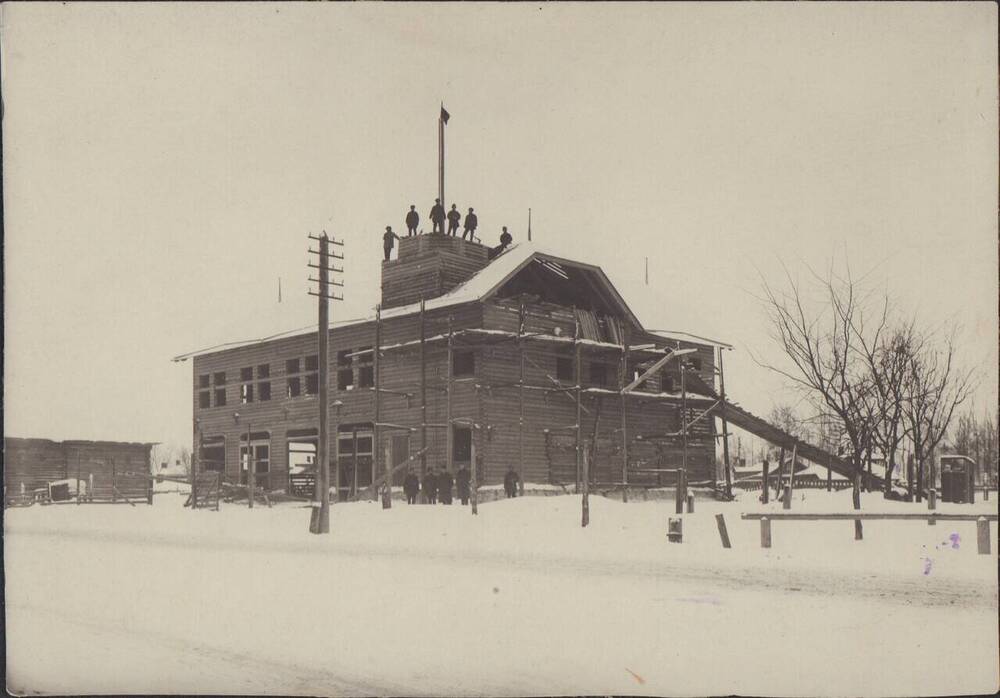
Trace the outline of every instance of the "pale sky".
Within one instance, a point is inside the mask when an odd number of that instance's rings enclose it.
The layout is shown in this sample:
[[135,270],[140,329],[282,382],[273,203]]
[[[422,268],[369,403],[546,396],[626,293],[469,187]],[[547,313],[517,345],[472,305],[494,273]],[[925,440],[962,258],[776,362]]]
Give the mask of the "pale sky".
[[[755,365],[749,354],[774,355],[756,293],[760,273],[776,279],[783,261],[797,275],[837,258],[889,291],[900,307],[929,326],[960,325],[962,362],[979,370],[977,402],[983,409],[997,402],[997,9],[995,3],[841,4],[306,4],[33,4],[2,6],[5,269],[5,433],[18,436],[191,442],[191,363],[171,363],[175,354],[313,324],[315,299],[307,295],[307,233],[325,230],[346,240],[345,302],[333,308],[336,319],[365,315],[377,301],[383,226],[401,230],[409,203],[425,217],[436,194],[438,108],[442,100],[452,117],[447,129],[447,202],[478,209],[481,235],[493,243],[502,224],[523,239],[530,206],[534,240],[550,251],[602,265],[648,328],[691,331],[733,343],[725,358],[728,394],[759,414],[794,398],[778,378]],[[641,283],[646,255],[650,260],[650,286]],[[279,275],[285,301],[276,303]]]

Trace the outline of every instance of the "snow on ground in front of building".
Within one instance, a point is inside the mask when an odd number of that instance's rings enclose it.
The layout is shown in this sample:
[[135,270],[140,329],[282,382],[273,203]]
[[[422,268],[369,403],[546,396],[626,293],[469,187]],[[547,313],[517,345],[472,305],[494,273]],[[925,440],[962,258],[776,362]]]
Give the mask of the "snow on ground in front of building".
[[[330,536],[308,535],[309,508],[285,503],[268,508],[223,503],[221,512],[184,509],[182,493],[157,494],[154,506],[62,505],[6,511],[8,686],[13,691],[466,695],[615,694],[924,695],[991,692],[997,688],[996,523],[991,524],[992,555],[976,555],[976,522],[866,521],[864,541],[854,541],[853,522],[772,522],[773,548],[759,548],[759,523],[739,520],[739,513],[765,510],[753,492],[734,503],[698,500],[695,513],[683,515],[684,543],[666,542],[667,519],[675,515],[672,500],[627,503],[591,496],[591,525],[580,528],[580,496],[529,497],[483,503],[476,518],[462,506],[408,506],[396,501],[388,512],[370,501],[332,506]],[[849,511],[850,492],[796,491],[792,511]],[[926,505],[886,501],[874,492],[863,496],[863,511],[925,511]],[[939,512],[996,512],[996,497],[973,505],[940,504]],[[724,512],[734,548],[721,548],[714,513]]]

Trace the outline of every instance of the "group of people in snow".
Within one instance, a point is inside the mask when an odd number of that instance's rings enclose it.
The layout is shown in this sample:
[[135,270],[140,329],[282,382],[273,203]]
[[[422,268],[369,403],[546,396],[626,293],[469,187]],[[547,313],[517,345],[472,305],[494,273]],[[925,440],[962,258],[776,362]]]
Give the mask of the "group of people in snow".
[[[439,503],[449,505],[453,503],[453,486],[462,505],[468,505],[471,491],[471,472],[468,465],[463,464],[453,476],[447,469],[438,469],[431,465],[422,481],[412,469],[408,471],[403,484],[403,488],[408,504],[417,504],[418,496],[422,493],[426,503],[431,504]],[[504,477],[504,488],[507,498],[515,497],[518,491],[519,475],[510,467]]]

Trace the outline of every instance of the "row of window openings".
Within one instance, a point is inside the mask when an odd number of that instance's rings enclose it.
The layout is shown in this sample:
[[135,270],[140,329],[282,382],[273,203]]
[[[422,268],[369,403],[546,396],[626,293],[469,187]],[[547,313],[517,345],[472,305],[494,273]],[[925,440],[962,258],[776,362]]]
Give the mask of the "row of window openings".
[[[350,391],[356,388],[369,388],[374,386],[374,370],[371,347],[363,347],[357,351],[347,349],[337,353],[337,390]],[[286,380],[286,397],[293,398],[302,395],[303,381],[306,395],[318,395],[318,356],[305,356],[304,366],[307,373],[303,376],[290,375]],[[452,364],[452,376],[460,378],[475,375],[475,354],[470,351],[454,352]],[[244,404],[254,402],[253,366],[241,369],[240,403]],[[589,366],[589,384],[603,386],[609,384],[610,365],[600,362],[591,362]],[[556,379],[570,381],[575,379],[572,357],[556,357]],[[226,406],[226,392],[224,387],[226,380],[225,371],[213,374],[215,406]],[[270,381],[259,381],[256,385],[256,400],[268,401],[272,398]],[[286,374],[300,373],[300,359],[286,360]],[[199,396],[199,404],[201,408],[211,407],[210,391],[204,389]],[[662,379],[665,392],[674,392],[674,377],[665,374]],[[269,364],[262,364],[257,367],[257,379],[270,377]],[[638,366],[630,369],[630,380],[638,378],[643,371]],[[209,388],[209,374],[200,376],[200,388]],[[700,370],[700,359],[694,359],[690,361],[694,370]],[[357,358],[356,382],[354,367],[352,361]],[[648,386],[645,380],[638,389]]]
[[[371,346],[363,347],[356,352],[349,349],[338,352],[338,389],[344,391],[354,390],[355,386],[362,388],[371,387],[375,384]],[[293,398],[304,395],[315,395],[319,393],[318,355],[309,355],[302,360],[296,358],[285,361],[286,385],[286,397]],[[199,375],[199,407],[204,408],[212,407],[213,401],[216,407],[225,406],[227,402],[225,385],[227,381],[226,371]],[[247,404],[255,401],[254,367],[245,367],[240,370],[240,404]],[[256,367],[257,380],[256,387],[256,401],[267,401],[271,400],[271,384],[269,380],[262,380],[270,377],[270,364],[261,364]],[[355,380],[351,360],[356,357],[358,361],[357,384]],[[209,389],[214,385],[214,393]]]

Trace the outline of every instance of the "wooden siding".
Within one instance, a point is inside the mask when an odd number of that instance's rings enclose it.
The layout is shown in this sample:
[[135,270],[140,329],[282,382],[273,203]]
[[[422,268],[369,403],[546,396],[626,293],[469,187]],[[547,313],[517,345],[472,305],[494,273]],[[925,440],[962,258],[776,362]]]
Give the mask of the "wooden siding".
[[[117,481],[119,490],[128,498],[145,498],[151,485],[149,477],[151,444],[101,441],[70,441],[58,442],[45,439],[11,438],[4,439],[4,483],[7,494],[19,493],[22,481],[27,491],[44,486],[51,481],[69,478],[88,480],[92,474],[95,489],[110,489],[113,481]],[[129,473],[141,477],[128,477]]]
[[468,242],[456,237],[432,234],[403,238],[399,243],[398,258],[382,262],[382,306],[388,308],[419,302],[420,298],[431,299],[450,291],[488,264],[488,248],[480,244]]
[[[203,438],[225,437],[225,475],[232,480],[239,478],[239,444],[249,425],[253,432],[269,431],[270,457],[268,482],[273,489],[283,489],[287,481],[287,431],[315,428],[318,420],[318,396],[286,397],[285,360],[317,354],[317,333],[311,333],[194,357],[192,407]],[[381,357],[381,386],[383,391],[380,422],[412,426],[410,450],[420,448],[420,403],[419,346],[392,347],[419,338],[419,313],[385,320],[382,324],[382,347],[390,347]],[[362,424],[374,421],[374,389],[337,390],[338,351],[355,350],[374,345],[375,322],[371,321],[330,330],[330,411],[331,436],[339,424]],[[427,342],[427,423],[445,423],[446,348],[443,340]],[[478,303],[426,312],[425,317],[425,337],[439,337],[447,332],[449,316],[454,330],[481,326],[482,311]],[[240,403],[240,369],[266,363],[270,365],[271,400]],[[227,372],[225,407],[199,408],[199,376]],[[474,414],[475,390],[472,381],[457,382],[453,396],[453,417],[465,417]],[[428,464],[443,467],[446,459],[446,442],[443,429],[428,428]],[[398,430],[383,429],[379,439],[380,457],[384,458],[393,434],[402,433]],[[358,386],[358,371],[362,356],[353,357],[354,385]]]
[[[285,397],[285,360],[317,354],[315,332],[198,356],[193,360],[193,410],[204,437],[225,437],[225,473],[230,480],[238,478],[238,443],[249,427],[270,434],[270,487],[282,490],[287,482],[287,431],[316,428],[318,400],[315,396]],[[454,381],[452,396],[452,417],[481,425],[473,435],[479,459],[480,483],[499,484],[509,466],[520,466],[521,437],[518,389],[519,363],[516,342],[488,335],[466,335],[455,338],[455,349],[468,348],[475,356],[475,376]],[[524,392],[523,480],[572,484],[576,477],[575,435],[570,428],[577,416],[573,393],[526,388]],[[419,344],[398,345],[419,340],[419,314],[386,319],[382,324],[381,423],[410,427],[409,450],[414,453],[421,445]],[[517,331],[518,303],[515,299],[496,299],[426,312],[425,323],[426,345],[427,423],[444,425],[446,417],[446,345],[439,338],[446,333],[450,316],[453,329],[478,328]],[[682,438],[644,438],[678,431],[681,423],[679,401],[634,397],[628,400],[630,468],[678,468],[682,461]],[[597,482],[620,482],[622,461],[621,398],[616,394],[583,394],[582,440],[586,448],[596,439],[592,471]],[[331,434],[338,424],[366,424],[374,421],[373,389],[337,390],[337,352],[358,349],[374,344],[374,321],[330,330],[331,403],[341,402],[330,413]],[[706,418],[692,428],[688,441],[688,478],[695,483],[715,479],[715,420]],[[547,376],[556,376],[556,356],[572,356],[571,345],[526,341],[525,384],[541,388],[554,387]],[[573,309],[544,304],[527,304],[526,331],[573,337]],[[269,363],[272,400],[239,405],[240,369]],[[588,386],[590,362],[607,363],[607,389],[618,390],[619,349],[589,346],[584,350],[584,387]],[[199,376],[226,371],[226,407],[199,408]],[[427,430],[427,465],[444,467],[447,456],[446,429],[433,426]],[[697,374],[710,385],[714,384],[714,348],[682,341],[679,346],[696,348],[702,365]],[[382,427],[377,444],[380,472],[389,456],[392,439],[408,432]],[[672,484],[673,475],[630,473],[629,481],[638,484]],[[634,330],[632,344],[651,343],[659,347],[675,346],[679,343]],[[708,406],[705,402],[689,404],[689,420]],[[679,391],[680,381],[673,362],[666,375],[675,375],[675,389]],[[647,389],[656,392],[662,388],[657,378]],[[355,386],[360,356],[353,359]],[[600,401],[600,419],[595,425]]]

